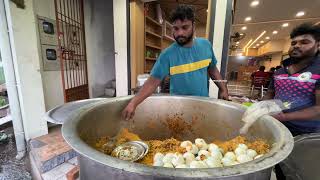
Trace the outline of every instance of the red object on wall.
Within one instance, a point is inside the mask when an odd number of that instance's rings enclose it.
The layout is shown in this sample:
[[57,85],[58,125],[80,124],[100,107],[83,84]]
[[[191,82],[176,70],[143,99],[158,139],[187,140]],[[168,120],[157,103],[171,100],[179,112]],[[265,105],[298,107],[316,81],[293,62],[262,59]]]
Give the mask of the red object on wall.
[[67,102],[84,99],[88,99],[89,97],[88,79],[87,70],[86,44],[85,41],[83,0],[54,0],[58,35],[59,56],[61,63],[61,69],[62,81],[64,96],[64,101]]

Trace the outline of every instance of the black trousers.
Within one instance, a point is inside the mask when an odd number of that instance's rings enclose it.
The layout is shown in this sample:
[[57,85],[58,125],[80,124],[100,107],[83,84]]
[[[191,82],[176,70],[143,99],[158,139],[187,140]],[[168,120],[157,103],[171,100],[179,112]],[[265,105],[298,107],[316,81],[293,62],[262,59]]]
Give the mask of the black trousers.
[[276,164],[275,167],[275,172],[277,180],[286,180],[286,176],[284,175],[282,170],[279,164]]

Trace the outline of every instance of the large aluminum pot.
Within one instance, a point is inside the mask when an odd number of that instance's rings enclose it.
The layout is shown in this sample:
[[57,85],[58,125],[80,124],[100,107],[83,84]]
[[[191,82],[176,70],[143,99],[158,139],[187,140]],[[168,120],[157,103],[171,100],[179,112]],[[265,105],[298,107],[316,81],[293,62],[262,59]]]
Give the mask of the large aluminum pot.
[[311,134],[307,134],[301,135],[294,137],[294,148],[292,152],[287,159],[283,161],[280,165],[283,172],[286,177],[286,180],[311,180],[320,179],[320,172],[318,169],[320,155],[319,151],[320,147],[320,133],[315,133]]
[[[75,114],[63,124],[62,130],[63,136],[69,145],[80,154],[79,160],[80,164],[80,176],[81,180],[99,180],[106,179],[111,180],[115,179],[119,180],[164,179],[180,180],[185,179],[252,180],[269,180],[270,178],[272,167],[286,158],[292,150],[293,146],[293,137],[286,127],[276,120],[269,116],[265,116],[255,123],[248,133],[248,139],[259,138],[266,139],[272,146],[272,150],[262,158],[244,164],[228,167],[209,169],[174,169],[158,167],[151,167],[140,164],[120,160],[104,154],[94,149],[91,145],[98,137],[107,136],[115,136],[121,127],[125,126],[145,140],[154,139],[163,139],[175,136],[181,140],[193,140],[199,137],[203,138],[209,142],[215,139],[222,140],[228,140],[238,135],[239,129],[243,124],[240,119],[245,109],[240,105],[230,102],[207,98],[172,96],[153,96],[146,99],[137,109],[133,120],[128,123],[121,122],[121,112],[133,96],[129,96],[100,101],[79,109],[79,113]],[[186,123],[192,122],[192,128],[178,133],[169,128],[165,121],[168,117],[181,116]]]

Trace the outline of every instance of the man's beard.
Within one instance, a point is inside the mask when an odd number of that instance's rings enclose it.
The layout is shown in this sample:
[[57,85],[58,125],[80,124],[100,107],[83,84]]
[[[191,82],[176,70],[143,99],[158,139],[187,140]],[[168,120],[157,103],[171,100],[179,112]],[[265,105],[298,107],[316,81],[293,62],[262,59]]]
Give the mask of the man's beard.
[[300,63],[303,59],[304,58],[300,58],[292,57],[290,58],[291,64],[296,64]]
[[187,44],[191,41],[192,41],[194,32],[192,31],[191,35],[187,37],[183,36],[178,36],[176,37],[174,36],[175,41],[181,46],[183,46]]
[[[306,59],[314,57],[318,55],[318,53],[319,49],[315,54],[315,49],[318,47],[314,46],[315,47],[311,48],[308,50],[304,52],[300,51],[302,50],[296,49],[295,49],[289,54],[292,64],[297,64]],[[298,54],[297,53],[301,55],[299,56],[295,55],[293,54]],[[294,52],[295,50],[297,52],[295,53]]]
[[296,57],[292,55],[290,55],[290,58],[291,64],[297,64],[301,62],[304,58],[303,56],[299,57]]

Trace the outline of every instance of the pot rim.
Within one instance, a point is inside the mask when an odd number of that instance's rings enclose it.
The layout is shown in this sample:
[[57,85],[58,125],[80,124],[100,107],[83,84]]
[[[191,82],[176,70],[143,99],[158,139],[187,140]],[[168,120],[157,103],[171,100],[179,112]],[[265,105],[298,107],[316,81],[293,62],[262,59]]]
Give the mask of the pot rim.
[[[67,143],[80,155],[91,160],[110,167],[115,168],[134,173],[138,173],[144,175],[175,176],[173,177],[226,177],[239,176],[257,172],[270,168],[285,159],[291,152],[294,145],[294,141],[292,135],[286,127],[280,122],[270,116],[263,116],[262,118],[278,127],[280,132],[280,141],[273,145],[271,151],[266,154],[261,158],[245,163],[239,165],[217,168],[207,168],[201,169],[197,168],[193,169],[175,169],[149,166],[137,163],[128,162],[106,155],[90,146],[80,138],[77,132],[77,125],[83,116],[95,108],[108,103],[126,100],[130,100],[133,96],[125,96],[123,97],[118,97],[100,101],[81,108],[77,112],[73,114],[68,121],[65,121],[62,127],[62,134]],[[246,109],[242,106],[233,102],[226,101],[205,97],[182,96],[178,96],[157,95],[148,97],[154,99],[160,98],[181,99],[187,99],[201,101],[214,104],[223,104],[224,106],[228,106],[235,109],[245,110]]]

